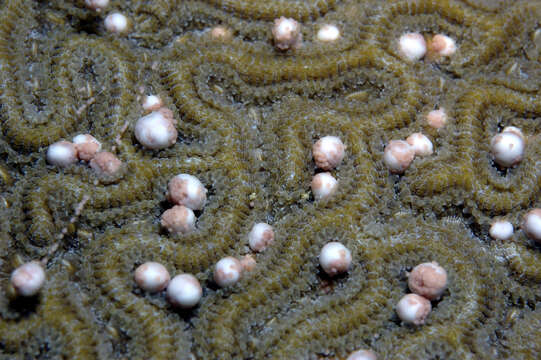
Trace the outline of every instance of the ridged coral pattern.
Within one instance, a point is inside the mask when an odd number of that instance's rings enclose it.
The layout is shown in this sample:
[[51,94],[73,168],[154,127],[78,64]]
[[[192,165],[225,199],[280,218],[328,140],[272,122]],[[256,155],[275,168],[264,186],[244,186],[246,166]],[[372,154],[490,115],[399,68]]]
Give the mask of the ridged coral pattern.
[[[369,347],[382,359],[538,359],[541,349],[541,247],[519,230],[523,216],[530,208],[541,207],[541,1],[532,0],[421,0],[401,1],[299,0],[115,1],[100,14],[86,8],[83,0],[63,1],[0,0],[0,359],[345,359],[352,350]],[[449,286],[422,327],[402,325],[393,307],[407,291],[407,272],[420,262],[437,261],[449,274]],[[179,173],[193,174],[208,188],[208,202],[198,215],[196,232],[174,236],[160,228],[159,217],[170,205],[166,198],[167,181]],[[45,152],[51,143],[89,132],[126,164],[117,175],[100,179],[83,163],[60,169],[45,163]],[[162,262],[172,275],[192,272],[204,286],[202,302],[192,310],[175,310],[162,294],[145,294],[133,281],[134,268],[147,261]],[[136,120],[143,115],[141,95],[158,94],[178,121],[179,139],[174,146],[156,152],[142,148],[132,134]],[[256,222],[269,222],[275,229],[275,243],[263,253],[256,254],[257,268],[232,287],[220,289],[212,282],[213,265],[222,257],[248,254],[247,234]],[[311,153],[312,144],[324,135],[339,136],[346,146],[346,158],[332,173],[339,181],[339,190],[332,198],[315,203],[309,185],[316,170]],[[456,39],[457,53],[439,61],[404,62],[396,45],[402,33],[415,31],[428,35],[442,33]],[[402,176],[392,175],[381,161],[387,141],[404,138],[419,131],[433,139],[435,154],[415,160]],[[521,127],[528,143],[520,165],[503,171],[493,165],[489,140],[505,126]],[[9,290],[9,276],[23,262],[46,258],[46,283],[36,298],[14,298]],[[352,251],[353,262],[350,273],[331,279],[319,268],[318,257],[322,245],[339,240]],[[272,46],[272,21],[282,15],[300,21],[304,42],[299,49],[279,52]],[[108,34],[102,20],[114,10],[127,15],[132,27],[127,35]],[[515,226],[515,235],[507,241],[491,240],[487,231],[495,217],[504,217]],[[316,31],[325,23],[336,24],[342,35],[335,43],[317,42]],[[427,127],[426,113],[441,106],[448,114],[447,126],[438,130]],[[232,30],[232,39],[213,39],[207,29],[220,24]],[[74,218],[77,205],[88,197],[80,214]]]

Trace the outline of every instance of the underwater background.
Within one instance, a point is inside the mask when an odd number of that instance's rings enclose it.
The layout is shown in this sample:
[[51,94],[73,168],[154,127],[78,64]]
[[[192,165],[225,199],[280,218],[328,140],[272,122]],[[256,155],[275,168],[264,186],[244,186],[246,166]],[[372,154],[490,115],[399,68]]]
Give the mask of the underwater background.
[[[83,0],[63,1],[0,0],[0,359],[343,359],[354,349],[371,348],[382,359],[539,359],[541,352],[541,249],[519,229],[524,213],[541,204],[541,2],[532,0],[396,1],[280,0],[114,1],[100,14],[86,8]],[[403,325],[394,311],[395,303],[408,292],[406,272],[418,263],[436,260],[449,274],[449,287],[422,327]],[[159,225],[159,216],[170,207],[165,195],[168,179],[181,172],[197,176],[208,189],[207,206],[198,214],[197,231],[187,235],[169,235]],[[89,167],[79,164],[62,169],[45,163],[48,144],[89,132],[126,164],[123,172],[109,179],[98,178]],[[200,304],[192,310],[173,310],[162,294],[143,293],[133,282],[134,268],[146,261],[162,262],[172,274],[194,273],[205,290]],[[143,115],[140,96],[157,93],[178,120],[179,139],[174,146],[157,152],[141,148],[133,134],[134,122]],[[276,236],[274,246],[256,256],[257,268],[232,288],[218,289],[212,280],[212,267],[222,257],[248,254],[247,235],[255,221],[272,223]],[[311,154],[312,143],[325,134],[339,136],[347,147],[345,160],[333,173],[341,187],[330,200],[314,201],[309,184],[316,169]],[[409,31],[446,34],[457,40],[457,53],[440,61],[405,62],[397,51],[397,38]],[[420,131],[428,135],[436,146],[434,155],[415,159],[403,176],[392,175],[381,161],[385,143]],[[491,137],[509,124],[521,128],[528,140],[523,162],[504,172],[494,166],[489,147]],[[38,297],[13,299],[8,291],[11,271],[22,263],[47,257],[47,280]],[[340,241],[352,251],[353,265],[348,274],[331,280],[319,268],[318,253],[327,241]],[[301,22],[304,44],[296,51],[278,52],[272,45],[271,25],[281,15]],[[103,25],[104,16],[116,9],[132,21],[128,35],[108,34]],[[516,227],[513,237],[507,241],[492,240],[487,233],[493,218],[506,218]],[[325,22],[337,25],[343,37],[332,43],[317,42],[314,35]],[[440,131],[426,126],[425,114],[442,106],[450,118]],[[206,30],[217,25],[230,27],[233,39],[213,39]],[[75,222],[70,222],[81,200],[90,197]]]

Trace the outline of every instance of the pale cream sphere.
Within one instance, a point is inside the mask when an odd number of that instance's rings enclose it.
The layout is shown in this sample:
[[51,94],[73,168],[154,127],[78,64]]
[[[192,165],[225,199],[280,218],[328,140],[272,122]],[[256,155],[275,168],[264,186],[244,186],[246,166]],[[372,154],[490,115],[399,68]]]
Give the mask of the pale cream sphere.
[[444,108],[440,108],[440,109],[433,110],[428,113],[426,117],[427,124],[432,127],[436,129],[440,129],[444,127],[446,125],[448,117]]
[[415,61],[419,60],[424,57],[427,51],[427,45],[425,40],[422,34],[418,33],[406,33],[399,38],[398,44],[401,55],[405,58],[410,61]]
[[429,300],[419,295],[415,294],[407,294],[400,300],[396,306],[396,311],[399,317],[403,322],[416,325],[423,325],[431,310],[431,304]]
[[447,287],[447,273],[437,262],[430,262],[417,265],[408,275],[408,286],[411,291],[416,294],[424,297],[429,300],[439,299]]
[[249,272],[255,270],[257,263],[253,256],[252,257],[249,253],[241,258],[240,262],[242,266],[243,270]]
[[352,259],[351,252],[344,245],[339,242],[330,242],[323,246],[320,253],[319,260],[321,266],[324,271],[331,277],[341,273],[347,272],[351,265]]
[[522,230],[526,233],[528,237],[534,240],[539,243],[541,243],[541,209],[535,208],[525,214],[522,225]]
[[421,133],[414,133],[405,140],[412,147],[414,151],[416,156],[427,156],[433,154],[433,145],[428,137]]
[[514,231],[513,225],[508,221],[504,220],[498,220],[493,222],[489,230],[489,235],[493,238],[499,240],[507,240],[513,235]]
[[45,272],[43,266],[37,261],[32,261],[24,264],[14,270],[11,275],[11,283],[17,294],[26,297],[36,295],[40,290],[44,284],[45,280]]
[[280,50],[296,49],[301,46],[302,40],[302,35],[300,31],[300,24],[295,20],[290,18],[280,17],[279,19],[275,19],[272,29],[272,33],[274,41],[274,45]]
[[167,196],[170,201],[178,205],[183,205],[193,210],[202,210],[206,202],[206,196],[207,190],[197,177],[187,174],[178,174],[169,181],[168,188],[168,192]]
[[250,247],[253,251],[260,252],[264,250],[274,242],[274,231],[271,225],[264,223],[256,223],[252,228],[248,235],[248,242]]
[[104,9],[109,5],[109,0],[85,0],[85,3],[88,8],[93,10],[97,12],[101,12]]
[[128,31],[129,27],[129,22],[128,18],[124,15],[120,13],[112,13],[107,16],[104,21],[105,28],[110,32],[119,34]]
[[242,277],[243,267],[240,261],[233,257],[225,257],[217,262],[215,266],[214,275],[214,280],[219,287],[225,287],[233,285],[239,281]]
[[172,208],[167,210],[162,214],[161,221],[161,225],[165,228],[171,233],[176,234],[184,234],[189,233],[195,230],[196,217],[192,210],[182,205],[176,205]]
[[338,181],[328,172],[322,172],[324,173],[319,173],[314,176],[312,180],[311,185],[312,190],[315,200],[319,200],[326,199],[332,196],[336,191],[338,187]]
[[340,39],[340,31],[337,26],[330,24],[325,24],[318,30],[317,35],[317,39],[322,42],[331,42],[336,41],[339,37]]
[[210,34],[213,39],[220,40],[229,40],[233,37],[233,33],[232,30],[224,26],[221,25],[213,27],[210,31]]
[[450,56],[454,54],[457,49],[455,40],[446,35],[440,34],[436,34],[438,35],[433,36],[430,42],[430,49],[432,56]]
[[495,162],[502,167],[511,167],[517,165],[522,160],[524,152],[525,144],[524,140],[514,132],[508,131],[507,132],[503,132],[494,136],[491,141],[491,151]]
[[144,290],[152,293],[157,292],[164,290],[167,286],[170,280],[170,276],[168,271],[162,264],[155,262],[146,262],[137,268],[134,275],[134,279],[137,284],[140,288]]
[[167,111],[163,108],[157,111],[154,111],[147,115],[137,120],[135,127],[135,136],[141,145],[147,148],[156,150],[166,148],[176,143],[178,133],[175,126],[175,122],[170,111]]
[[345,155],[345,147],[340,138],[333,136],[325,136],[316,141],[313,146],[312,151],[314,160],[317,167],[327,171],[333,169],[339,165],[342,161]]
[[524,134],[523,133],[520,128],[513,126],[508,126],[504,128],[503,127],[502,133],[509,132],[513,133],[518,136],[523,140],[525,140]]
[[186,309],[191,308],[198,304],[202,296],[202,288],[197,278],[190,274],[181,274],[175,276],[169,283],[167,287],[167,300],[174,306]]
[[346,360],[377,360],[377,356],[376,355],[373,351],[369,350],[359,350],[355,351],[350,354],[349,355]]
[[142,105],[143,109],[147,112],[157,111],[158,110],[163,107],[163,102],[161,98],[159,96],[155,95],[148,95],[143,98]]
[[70,142],[66,141],[60,141],[49,145],[46,156],[47,161],[49,164],[61,167],[65,167],[74,164],[78,161],[77,154],[77,150],[74,144]]
[[89,134],[79,134],[72,139],[73,143],[77,150],[77,155],[80,160],[89,161],[94,157],[97,152],[101,150],[101,144],[96,138]]
[[413,147],[408,144],[408,142],[401,140],[391,140],[385,148],[383,158],[383,162],[389,169],[393,173],[400,174],[404,172],[409,166],[413,160],[415,155],[415,151]]
[[99,152],[94,155],[89,164],[92,169],[99,175],[111,175],[116,173],[121,168],[122,164],[121,160],[119,160],[114,153],[102,151],[104,152]]

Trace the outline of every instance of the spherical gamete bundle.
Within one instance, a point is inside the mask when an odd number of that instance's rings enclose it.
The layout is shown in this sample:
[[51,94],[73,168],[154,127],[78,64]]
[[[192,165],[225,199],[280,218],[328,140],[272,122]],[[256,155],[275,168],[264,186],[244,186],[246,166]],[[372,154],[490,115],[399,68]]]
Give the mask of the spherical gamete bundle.
[[167,287],[167,298],[173,306],[185,309],[191,308],[198,304],[203,294],[201,286],[197,278],[190,274],[181,274],[175,276],[169,283]]
[[525,145],[524,138],[517,134],[517,131],[509,130],[494,136],[491,141],[491,151],[495,162],[502,167],[512,167],[520,163],[523,157]]
[[336,191],[338,187],[338,182],[328,171],[323,173],[319,173],[314,176],[312,180],[311,185],[312,191],[316,200],[326,199],[332,196]]
[[423,297],[419,295],[415,294],[407,294],[400,300],[396,306],[396,311],[401,320],[406,323],[417,325],[421,325],[425,323],[425,321],[431,310],[431,305],[430,301]]
[[423,35],[419,33],[406,33],[400,37],[398,41],[399,51],[404,58],[410,61],[415,61],[419,60],[424,57],[427,51],[427,45]]
[[499,240],[506,240],[510,238],[513,234],[514,232],[513,226],[509,221],[503,220],[499,220],[493,222],[489,230],[489,235],[493,238]]
[[75,146],[77,153],[79,159],[85,161],[89,161],[95,156],[97,152],[101,150],[101,144],[96,138],[89,134],[80,134],[75,136],[72,141]]
[[264,223],[256,223],[252,228],[248,236],[248,240],[250,248],[254,251],[259,252],[264,250],[274,242],[274,231],[271,225]]
[[536,208],[529,211],[524,217],[522,225],[522,228],[527,235],[532,239],[541,244],[541,209]]
[[142,105],[143,109],[147,112],[157,111],[158,110],[163,107],[163,102],[161,98],[159,96],[155,95],[148,95],[143,98]]
[[76,147],[73,143],[66,141],[60,141],[50,145],[47,151],[46,159],[49,164],[57,166],[64,167],[73,164],[77,162],[77,151]]
[[386,146],[384,151],[383,160],[385,164],[389,169],[392,173],[399,174],[403,173],[409,166],[413,160],[415,155],[415,150],[408,142],[401,140],[391,140]]
[[178,134],[178,133],[175,127],[176,122],[171,111],[162,107],[159,111],[154,111],[138,120],[135,126],[135,136],[141,145],[147,148],[155,150],[165,148],[175,144]]
[[323,246],[321,250],[319,258],[319,262],[323,270],[331,277],[348,271],[351,265],[352,259],[351,252],[344,245],[339,242],[330,242]]
[[445,270],[435,262],[431,262],[429,263],[423,263],[415,266],[408,276],[408,284],[409,288],[412,292],[429,300],[439,299],[447,287],[447,274]]
[[172,208],[167,210],[162,214],[161,221],[161,225],[165,228],[171,233],[176,234],[183,234],[191,232],[195,230],[196,217],[192,210],[182,205],[176,205]]
[[85,0],[85,4],[88,8],[93,10],[97,12],[101,12],[104,9],[109,5],[109,0]]
[[421,133],[414,133],[407,138],[406,141],[414,150],[416,156],[427,156],[433,154],[433,145],[428,137]]
[[206,202],[206,196],[207,190],[197,177],[187,174],[180,174],[169,180],[167,198],[173,203],[179,205],[183,205],[193,210],[202,210]]
[[295,49],[301,46],[302,42],[302,34],[300,31],[300,24],[295,20],[290,18],[280,17],[279,19],[275,19],[272,29],[272,33],[275,47],[283,51],[291,49]]
[[342,161],[345,155],[345,147],[340,138],[333,136],[326,136],[321,138],[313,145],[312,152],[315,163],[317,167],[327,171],[331,170],[337,167]]
[[146,262],[137,268],[134,275],[134,279],[138,286],[144,290],[152,293],[161,291],[165,289],[169,283],[170,279],[170,275],[166,268],[162,265],[156,262]]
[[13,271],[11,275],[11,283],[17,294],[26,297],[36,295],[42,287],[45,281],[45,272],[42,265],[37,261],[31,261],[22,265]]
[[129,22],[128,18],[124,15],[120,13],[112,13],[107,16],[104,21],[104,25],[107,31],[118,34],[124,33],[128,31],[129,27]]
[[217,262],[215,266],[214,275],[213,274],[214,280],[218,286],[223,287],[231,286],[238,282],[241,278],[243,270],[243,267],[240,261],[233,257],[225,257]]
[[349,355],[346,360],[377,360],[377,356],[376,355],[373,351],[369,350],[358,350],[349,354]]
[[110,175],[114,174],[120,170],[122,163],[113,153],[104,151],[96,153],[94,157],[90,161],[90,167],[99,175]]
[[447,121],[447,113],[446,115],[445,109],[441,108],[439,109],[433,110],[428,113],[426,117],[427,124],[431,127],[436,129],[440,129],[444,127],[446,125]]
[[330,24],[325,24],[318,30],[317,35],[317,39],[322,42],[331,42],[336,41],[339,37],[340,39],[340,31],[337,26]]
[[446,35],[440,34],[436,34],[431,39],[428,46],[430,55],[433,58],[448,56],[453,55],[457,49],[456,45],[455,40]]

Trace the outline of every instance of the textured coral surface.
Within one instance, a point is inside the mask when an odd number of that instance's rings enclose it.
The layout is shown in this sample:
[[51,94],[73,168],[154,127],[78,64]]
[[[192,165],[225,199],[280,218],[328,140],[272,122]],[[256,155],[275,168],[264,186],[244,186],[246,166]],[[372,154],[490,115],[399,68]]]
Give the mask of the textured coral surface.
[[[393,1],[287,0],[113,1],[100,14],[86,8],[83,0],[0,0],[0,359],[294,359],[345,358],[353,349],[372,348],[381,359],[538,359],[541,348],[541,247],[526,237],[519,224],[526,210],[541,206],[541,2],[533,0]],[[406,273],[418,263],[437,260],[448,272],[450,285],[422,327],[402,325],[393,308],[408,290]],[[181,172],[197,176],[208,189],[208,204],[198,213],[197,232],[173,237],[159,227],[159,216],[171,206],[165,196],[168,179]],[[203,283],[203,301],[193,310],[181,311],[170,308],[163,293],[150,295],[135,287],[133,269],[146,261],[162,262],[172,274],[191,272]],[[45,163],[48,144],[90,132],[126,164],[114,178],[99,178],[83,163],[61,169]],[[134,123],[143,113],[140,95],[157,93],[176,116],[179,139],[173,147],[158,151],[142,149],[133,136]],[[258,268],[230,289],[219,289],[212,283],[212,266],[222,257],[248,254],[247,235],[253,223],[264,221],[274,225],[276,237],[272,247],[256,256]],[[311,153],[312,143],[325,134],[339,136],[347,147],[343,163],[332,172],[341,188],[331,199],[315,202],[310,191],[311,178],[316,171]],[[409,31],[446,34],[456,39],[458,51],[451,58],[408,62],[399,57],[396,40]],[[381,160],[385,143],[422,131],[434,142],[435,154],[415,160],[403,176],[391,175]],[[521,128],[528,139],[524,159],[517,167],[503,171],[494,166],[489,149],[490,138],[508,124]],[[23,262],[47,258],[47,282],[38,297],[12,299],[8,289],[10,272]],[[340,241],[352,251],[353,263],[349,274],[330,280],[318,266],[319,249],[328,241]],[[272,45],[271,22],[282,15],[301,22],[304,44],[297,49],[279,53]],[[112,35],[104,29],[103,18],[116,9],[132,21],[128,35]],[[496,216],[510,220],[517,230],[510,240],[496,241],[487,236],[490,223]],[[446,127],[435,131],[426,125],[425,114],[442,106],[450,116]],[[337,24],[343,36],[336,42],[322,44],[314,37],[324,23]],[[212,39],[208,28],[222,24],[232,29],[232,39]],[[76,222],[70,222],[80,201],[89,198]]]

